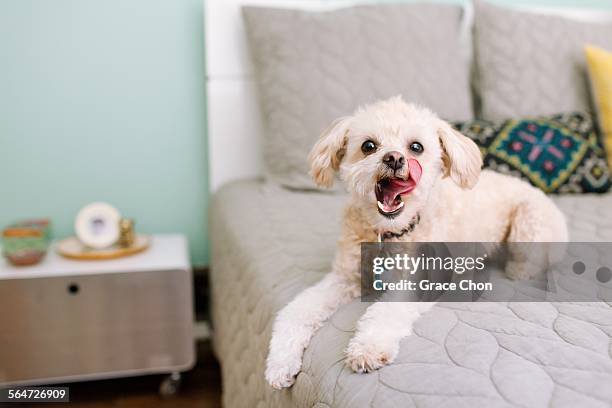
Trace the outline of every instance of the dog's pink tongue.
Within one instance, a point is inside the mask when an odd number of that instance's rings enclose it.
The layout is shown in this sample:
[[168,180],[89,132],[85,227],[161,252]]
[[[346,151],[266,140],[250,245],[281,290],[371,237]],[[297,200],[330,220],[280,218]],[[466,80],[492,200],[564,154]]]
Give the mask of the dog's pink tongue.
[[383,203],[386,208],[392,209],[398,206],[396,199],[399,195],[405,194],[411,191],[415,188],[421,177],[422,173],[422,169],[418,161],[414,159],[409,159],[408,162],[409,172],[409,176],[408,180],[396,179],[391,179],[382,191],[383,195]]
[[389,183],[383,191],[384,203],[390,206],[395,204],[396,198],[400,195],[405,194],[413,190],[416,185],[415,181],[411,177],[407,180],[395,179],[390,180]]
[[422,173],[422,168],[419,162],[415,159],[409,159],[408,161],[409,175],[412,180],[413,178],[415,185],[416,183],[417,185],[420,180]]
[[411,191],[417,186],[422,174],[422,169],[418,161],[414,159],[408,159],[409,175],[408,180],[395,179],[391,179],[388,187],[384,193],[385,202],[389,203],[394,201],[397,195],[401,195]]

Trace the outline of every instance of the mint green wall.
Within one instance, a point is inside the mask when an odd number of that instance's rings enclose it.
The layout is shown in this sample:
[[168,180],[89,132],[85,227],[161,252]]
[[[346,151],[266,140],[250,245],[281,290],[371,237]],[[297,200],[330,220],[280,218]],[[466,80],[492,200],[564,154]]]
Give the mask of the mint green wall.
[[[138,230],[145,232],[185,232],[190,239],[193,263],[208,263],[206,232],[207,180],[202,4],[201,0],[0,0],[0,226],[22,217],[51,216],[57,237],[71,234],[73,217],[82,205],[95,200],[103,200],[115,204],[125,215],[136,218]],[[612,8],[612,0],[494,0],[498,3],[583,6]]]
[[139,232],[183,232],[189,236],[193,263],[206,264],[208,257],[206,235],[207,178],[202,4],[201,0],[0,0],[0,226],[22,217],[51,216],[57,237],[71,234],[73,217],[81,206],[96,199],[116,205],[125,216],[135,217]]

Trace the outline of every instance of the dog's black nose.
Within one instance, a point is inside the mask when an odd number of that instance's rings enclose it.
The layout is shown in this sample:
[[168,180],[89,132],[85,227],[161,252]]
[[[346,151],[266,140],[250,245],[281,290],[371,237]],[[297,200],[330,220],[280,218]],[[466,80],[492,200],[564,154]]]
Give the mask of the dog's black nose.
[[385,154],[382,160],[384,164],[395,171],[400,169],[404,166],[405,162],[405,158],[400,152],[394,151]]

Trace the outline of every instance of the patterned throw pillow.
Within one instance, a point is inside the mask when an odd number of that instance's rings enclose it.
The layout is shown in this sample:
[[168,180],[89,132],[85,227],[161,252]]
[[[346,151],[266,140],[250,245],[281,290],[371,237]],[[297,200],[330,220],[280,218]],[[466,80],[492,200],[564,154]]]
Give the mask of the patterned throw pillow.
[[479,120],[459,123],[455,123],[455,127],[478,144],[483,154],[485,168],[489,168],[502,173],[520,177],[548,193],[582,193],[593,192],[602,193],[607,191],[611,185],[610,171],[606,159],[606,154],[601,141],[594,129],[592,117],[584,113],[569,113],[547,117],[528,119],[508,120],[498,124]]

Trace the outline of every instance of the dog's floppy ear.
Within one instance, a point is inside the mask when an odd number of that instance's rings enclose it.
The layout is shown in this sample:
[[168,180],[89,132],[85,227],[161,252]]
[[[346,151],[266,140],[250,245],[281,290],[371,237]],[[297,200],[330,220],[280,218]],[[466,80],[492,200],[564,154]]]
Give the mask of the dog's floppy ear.
[[442,158],[445,174],[445,176],[450,176],[455,183],[463,188],[472,188],[478,180],[483,162],[481,153],[477,145],[470,139],[451,127],[448,123],[441,121],[438,133],[443,152]]
[[314,146],[309,155],[310,168],[310,174],[317,185],[325,187],[331,187],[334,182],[334,177],[335,173],[339,168],[340,163],[345,153],[348,128],[351,117],[342,117],[337,119],[326,129],[322,133],[318,141]]

